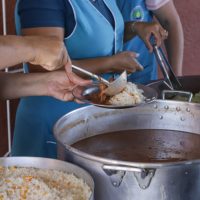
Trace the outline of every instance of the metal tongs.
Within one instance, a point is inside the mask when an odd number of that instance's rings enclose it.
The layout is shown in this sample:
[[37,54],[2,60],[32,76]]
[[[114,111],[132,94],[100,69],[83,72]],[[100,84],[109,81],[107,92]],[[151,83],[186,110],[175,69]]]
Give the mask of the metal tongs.
[[78,67],[74,65],[72,65],[72,68],[77,70],[78,71],[91,77],[92,78],[96,79],[96,80],[101,82],[105,84],[107,87],[104,92],[106,95],[111,96],[112,96],[121,92],[125,87],[127,83],[127,72],[125,71],[116,79],[112,82],[110,82],[107,80],[101,77],[86,70],[82,68]]
[[172,68],[165,55],[161,47],[158,47],[154,42],[153,46],[153,50],[157,60],[158,64],[159,64],[164,77],[164,83],[172,90],[182,90],[183,88],[181,84],[175,75]]

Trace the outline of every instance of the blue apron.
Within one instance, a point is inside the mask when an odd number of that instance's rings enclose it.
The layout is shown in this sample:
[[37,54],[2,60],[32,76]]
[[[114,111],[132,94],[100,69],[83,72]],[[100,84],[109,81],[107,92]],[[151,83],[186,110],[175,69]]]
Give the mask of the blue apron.
[[[12,151],[12,156],[36,156],[56,158],[56,143],[53,134],[53,126],[58,119],[65,114],[80,107],[86,105],[81,105],[74,102],[63,102],[50,97],[27,97],[21,99],[17,110],[16,117]],[[69,54],[72,59],[79,59],[96,57],[101,56],[109,56],[122,50],[123,44],[123,37],[124,23],[120,12],[114,0],[103,0],[113,15],[115,22],[115,26],[114,30],[112,26],[105,18],[88,0],[71,1],[70,2],[72,6],[76,21],[76,25],[71,35],[64,39],[67,47]]]
[[[140,38],[136,36],[136,37],[129,41],[124,44],[124,48],[123,49],[127,51],[131,51],[139,53],[141,55],[136,59],[144,66],[144,70],[140,72],[133,73],[133,74],[129,76],[129,80],[131,81],[145,84],[153,80],[157,79],[157,64],[153,53],[149,53],[144,43]],[[152,13],[147,9],[145,4],[145,0],[117,0],[117,3],[122,14],[125,22],[130,21],[144,21],[148,22],[152,21]]]

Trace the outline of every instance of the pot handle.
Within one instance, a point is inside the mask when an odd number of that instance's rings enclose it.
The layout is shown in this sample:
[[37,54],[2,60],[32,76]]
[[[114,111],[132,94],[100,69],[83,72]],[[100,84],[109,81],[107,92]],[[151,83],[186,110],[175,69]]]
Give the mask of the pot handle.
[[132,172],[141,172],[139,173],[146,171],[143,169],[134,167],[126,166],[111,165],[103,165],[103,167],[102,167],[104,171],[110,171],[108,170],[115,171],[123,171],[127,172],[125,171]]
[[139,186],[141,189],[145,189],[148,188],[155,173],[156,169],[146,169],[129,166],[115,165],[107,165],[107,164],[102,167],[104,171],[110,178],[111,182],[114,187],[119,187],[121,184],[126,172],[133,172],[134,175],[137,181]]
[[193,95],[191,92],[186,91],[172,90],[163,90],[162,93],[162,99],[165,100],[166,100],[166,94],[177,95],[179,94],[180,95],[184,96],[188,98],[188,102],[191,102]]

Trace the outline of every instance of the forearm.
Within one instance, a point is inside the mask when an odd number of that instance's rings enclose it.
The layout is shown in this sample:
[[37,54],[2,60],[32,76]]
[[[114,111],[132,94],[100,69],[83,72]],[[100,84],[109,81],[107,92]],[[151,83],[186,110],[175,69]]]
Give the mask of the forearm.
[[48,93],[46,85],[44,83],[46,79],[45,77],[47,76],[46,73],[42,74],[43,73],[22,74],[18,74],[2,73],[4,72],[0,73],[0,98],[3,99],[11,99],[28,96],[40,96],[47,95]]
[[83,68],[93,73],[100,74],[105,73],[112,72],[112,69],[114,65],[114,60],[113,56],[107,56],[109,57],[104,57],[94,58],[79,60],[72,60],[72,62],[73,64]]
[[176,74],[181,76],[182,74],[183,50],[184,52],[184,40],[183,31],[180,19],[175,7],[173,3],[173,1],[171,1],[161,8],[155,11],[154,13],[161,24],[168,32],[168,38],[165,43],[169,61],[173,68]]
[[[121,61],[114,56],[104,56],[106,57],[101,57],[91,58],[80,60],[72,60],[72,62],[73,64],[83,68],[94,73],[99,74],[105,73],[112,72],[116,71],[116,66],[119,66]],[[45,28],[37,28],[23,29],[22,32],[25,35],[29,35],[52,36],[56,37],[60,40],[63,41],[64,37],[64,30],[63,28],[47,27]],[[77,74],[83,77],[85,77],[81,74],[79,73]]]
[[0,61],[1,59],[0,65],[0,69],[2,69],[8,66],[12,66],[17,64],[19,63],[31,61],[33,58],[34,60],[34,52],[30,44],[29,43],[29,37],[13,36],[0,36]]
[[127,22],[125,23],[124,36],[124,42],[126,42],[130,40],[138,34],[134,31],[135,22],[131,21],[132,22]]
[[[111,72],[114,66],[116,65],[115,60],[113,57],[114,56],[109,56],[105,57],[91,58],[79,60],[72,60],[72,64],[76,65],[77,66],[81,67],[89,71],[97,74],[101,74],[109,72]],[[34,66],[30,64],[29,65],[29,71],[32,72],[45,72],[48,71],[44,69],[39,66]],[[87,78],[89,77],[87,77],[82,74],[81,74],[76,71],[75,72],[82,77]],[[65,67],[61,68],[64,69],[64,68]]]
[[184,47],[184,39],[182,27],[180,23],[179,22],[174,25],[174,26],[172,25],[166,28],[170,34],[169,34],[168,38],[165,42],[165,44],[168,56],[169,61],[173,68],[176,75],[181,76],[182,74],[183,55]]

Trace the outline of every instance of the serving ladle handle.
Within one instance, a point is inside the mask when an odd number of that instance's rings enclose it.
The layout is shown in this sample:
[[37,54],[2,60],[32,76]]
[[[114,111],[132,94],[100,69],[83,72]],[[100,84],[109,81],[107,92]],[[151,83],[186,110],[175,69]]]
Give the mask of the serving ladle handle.
[[75,69],[80,72],[84,74],[89,76],[90,77],[95,79],[103,83],[108,86],[109,86],[110,82],[103,78],[95,74],[84,69],[74,65],[72,65],[72,68]]

